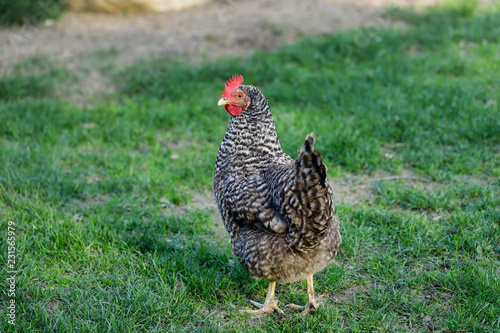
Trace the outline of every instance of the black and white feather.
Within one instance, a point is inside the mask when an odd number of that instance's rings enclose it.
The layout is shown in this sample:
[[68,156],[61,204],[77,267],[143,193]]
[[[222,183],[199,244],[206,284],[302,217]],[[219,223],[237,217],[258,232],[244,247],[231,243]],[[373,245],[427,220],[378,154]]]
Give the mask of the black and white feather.
[[267,99],[256,87],[241,84],[240,89],[250,97],[251,105],[238,116],[231,116],[225,136],[220,146],[215,167],[214,188],[215,196],[224,225],[230,237],[233,251],[240,262],[250,273],[252,277],[259,279],[264,278],[281,282],[290,282],[303,279],[332,263],[338,251],[341,240],[339,229],[339,221],[336,216],[332,190],[327,177],[327,170],[319,152],[314,150],[315,138],[314,134],[308,135],[296,159],[293,159],[283,152],[276,133],[274,122]]

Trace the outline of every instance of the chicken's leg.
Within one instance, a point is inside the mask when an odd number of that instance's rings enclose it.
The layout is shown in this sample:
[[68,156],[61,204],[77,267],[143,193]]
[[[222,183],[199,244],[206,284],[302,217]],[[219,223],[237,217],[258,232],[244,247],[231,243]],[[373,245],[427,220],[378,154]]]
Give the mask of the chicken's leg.
[[313,279],[313,275],[311,275],[306,278],[307,283],[307,287],[308,301],[306,305],[307,306],[301,306],[294,304],[288,304],[287,306],[288,308],[292,308],[304,313],[305,314],[309,312],[313,312],[318,309],[318,305],[316,301],[314,296]]
[[256,310],[244,310],[242,311],[251,314],[256,314],[258,315],[272,313],[275,311],[279,313],[284,313],[277,305],[278,301],[274,300],[276,281],[270,280],[269,283],[266,299],[264,304],[259,303],[254,301],[250,301],[253,305],[260,309]]

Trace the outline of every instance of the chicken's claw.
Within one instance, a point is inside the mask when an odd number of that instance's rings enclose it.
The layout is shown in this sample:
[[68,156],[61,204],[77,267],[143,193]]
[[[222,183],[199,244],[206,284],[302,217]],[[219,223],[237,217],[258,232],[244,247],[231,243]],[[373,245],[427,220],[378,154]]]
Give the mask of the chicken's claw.
[[284,313],[277,305],[278,301],[273,301],[266,304],[262,304],[254,301],[249,300],[251,304],[258,308],[259,309],[253,310],[242,310],[242,312],[250,314],[258,315],[269,314],[275,312],[282,314]]
[[296,310],[304,315],[311,312],[311,313],[316,311],[318,309],[318,305],[314,299],[312,302],[309,302],[305,305],[307,306],[302,306],[294,304],[287,304],[286,307],[291,309],[295,309]]

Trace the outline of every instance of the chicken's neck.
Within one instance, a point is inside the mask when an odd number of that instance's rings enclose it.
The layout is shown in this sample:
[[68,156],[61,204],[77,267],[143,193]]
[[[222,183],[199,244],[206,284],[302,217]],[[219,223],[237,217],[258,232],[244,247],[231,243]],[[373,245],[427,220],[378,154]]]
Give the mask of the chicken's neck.
[[274,162],[279,163],[283,163],[286,155],[283,152],[276,133],[274,121],[269,109],[266,99],[251,106],[250,109],[238,116],[232,116],[229,122],[225,137],[220,147],[218,159],[224,159],[229,157],[232,161],[241,163],[247,166],[255,166],[268,164]]

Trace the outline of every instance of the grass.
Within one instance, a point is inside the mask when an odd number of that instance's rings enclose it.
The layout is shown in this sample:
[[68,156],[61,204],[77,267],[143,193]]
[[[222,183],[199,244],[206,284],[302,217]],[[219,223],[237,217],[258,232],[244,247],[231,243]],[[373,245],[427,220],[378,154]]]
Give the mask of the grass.
[[[16,222],[16,331],[21,332],[172,332],[195,331],[301,332],[366,331],[407,332],[433,331],[452,332],[496,332],[500,330],[500,154],[499,80],[500,38],[498,9],[482,11],[465,3],[421,12],[390,10],[387,17],[405,22],[405,29],[359,29],[333,35],[309,37],[271,52],[258,52],[250,57],[226,59],[195,65],[168,58],[145,61],[123,70],[106,65],[118,92],[94,101],[94,105],[86,109],[64,98],[68,85],[78,79],[78,75],[38,58],[19,64],[15,72],[0,79],[0,227],[5,238],[9,221]],[[398,180],[370,182],[371,198],[337,205],[344,240],[336,263],[316,275],[316,290],[324,305],[318,313],[304,317],[287,310],[284,316],[248,317],[237,310],[249,306],[248,300],[265,298],[266,281],[253,281],[231,253],[227,238],[215,225],[213,214],[196,206],[198,196],[211,190],[213,168],[218,146],[224,134],[228,116],[215,106],[226,78],[235,73],[243,73],[247,83],[257,85],[270,99],[283,149],[293,156],[307,133],[314,131],[335,183],[380,174],[402,176]],[[306,303],[305,282],[278,286],[277,297],[282,303]],[[10,298],[4,289],[0,295],[0,331],[13,331],[5,311]],[[3,281],[7,276],[7,243],[0,242]]]
[[0,1],[0,25],[4,25],[8,26],[17,24],[18,25],[32,26],[40,23],[47,19],[53,19],[59,17],[62,12],[60,0],[19,0],[15,1]]

